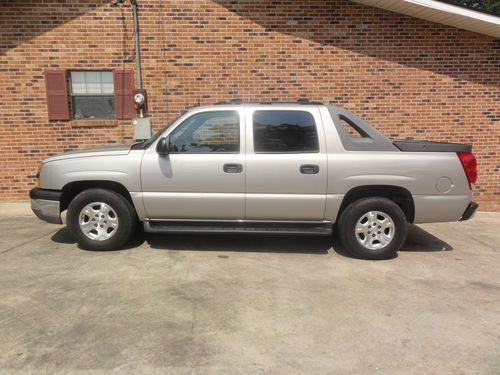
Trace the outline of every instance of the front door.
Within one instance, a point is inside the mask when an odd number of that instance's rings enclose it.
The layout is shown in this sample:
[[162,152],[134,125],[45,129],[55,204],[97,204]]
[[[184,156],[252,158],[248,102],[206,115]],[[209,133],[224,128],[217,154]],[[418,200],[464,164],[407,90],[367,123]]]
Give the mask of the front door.
[[170,151],[169,155],[159,155],[156,151],[156,142],[147,149],[142,161],[141,174],[143,197],[146,213],[149,219],[244,219],[245,168],[244,129],[241,109],[235,110],[201,110],[182,121],[170,131],[164,132],[168,137]]
[[302,109],[284,106],[262,109],[257,106],[247,106],[246,115],[246,146],[247,150],[246,171],[246,220],[268,220],[323,221],[325,213],[327,180],[327,164],[326,145],[319,110],[314,106],[306,106]]

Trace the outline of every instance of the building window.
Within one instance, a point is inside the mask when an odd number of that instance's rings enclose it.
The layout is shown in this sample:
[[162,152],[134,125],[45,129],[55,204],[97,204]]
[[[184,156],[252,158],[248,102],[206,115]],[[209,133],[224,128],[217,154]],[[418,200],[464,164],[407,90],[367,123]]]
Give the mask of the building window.
[[72,114],[74,119],[108,119],[115,118],[115,102],[114,91],[113,72],[109,71],[70,71],[70,89],[72,108]]
[[311,113],[304,111],[276,110],[268,110],[264,111],[255,111],[253,117],[254,151],[257,153],[312,153],[319,152],[319,145],[315,122]]

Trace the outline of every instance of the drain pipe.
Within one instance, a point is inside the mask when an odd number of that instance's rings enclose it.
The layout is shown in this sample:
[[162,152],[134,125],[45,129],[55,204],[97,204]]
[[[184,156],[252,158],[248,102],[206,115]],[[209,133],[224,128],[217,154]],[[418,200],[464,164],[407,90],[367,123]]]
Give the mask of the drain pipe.
[[[142,91],[141,63],[140,56],[139,36],[138,15],[138,9],[137,0],[130,0],[132,7],[134,23],[134,32],[135,50],[137,77],[137,89]],[[139,112],[142,119],[144,117],[143,108],[140,108]]]
[[135,50],[136,55],[137,77],[137,83],[138,89],[142,89],[141,70],[140,52],[139,41],[138,13],[137,2],[136,0],[131,0],[132,10],[133,11],[134,27]]
[[[134,100],[136,107],[139,107],[139,118],[133,118],[134,136],[136,140],[144,140],[151,137],[151,117],[144,117],[144,109],[146,101],[146,92],[142,88],[141,62],[140,57],[139,32],[138,15],[138,7],[137,0],[129,0],[132,7],[134,26],[134,32],[135,52],[137,76],[136,91],[135,89]],[[117,6],[124,3],[127,0],[112,0],[112,6]]]

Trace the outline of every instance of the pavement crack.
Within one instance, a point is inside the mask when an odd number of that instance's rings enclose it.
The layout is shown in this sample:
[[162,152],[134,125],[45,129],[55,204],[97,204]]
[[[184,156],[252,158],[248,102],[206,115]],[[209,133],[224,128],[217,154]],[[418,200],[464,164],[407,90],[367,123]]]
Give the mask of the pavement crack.
[[57,232],[57,230],[53,230],[51,231],[46,233],[40,236],[26,241],[11,247],[2,251],[0,251],[0,254],[4,254],[10,251],[27,244],[34,241],[38,240],[48,235],[53,234]]

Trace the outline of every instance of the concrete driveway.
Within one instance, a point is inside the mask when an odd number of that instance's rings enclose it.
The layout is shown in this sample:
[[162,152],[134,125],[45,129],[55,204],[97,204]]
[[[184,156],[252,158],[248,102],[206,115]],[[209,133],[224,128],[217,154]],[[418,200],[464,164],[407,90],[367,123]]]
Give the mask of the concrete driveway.
[[411,226],[408,242],[395,260],[383,261],[364,261],[346,257],[331,238],[291,237],[180,235],[139,237],[130,249],[112,252],[92,252],[78,249],[64,228],[40,222],[29,211],[26,204],[0,204],[0,373],[83,373],[262,374],[500,374],[500,214],[479,213],[471,222]]

